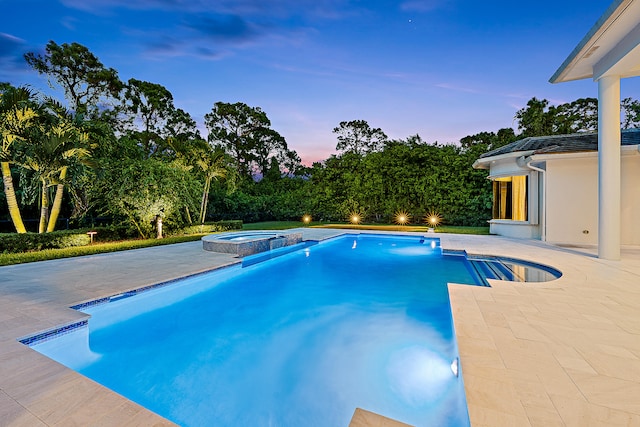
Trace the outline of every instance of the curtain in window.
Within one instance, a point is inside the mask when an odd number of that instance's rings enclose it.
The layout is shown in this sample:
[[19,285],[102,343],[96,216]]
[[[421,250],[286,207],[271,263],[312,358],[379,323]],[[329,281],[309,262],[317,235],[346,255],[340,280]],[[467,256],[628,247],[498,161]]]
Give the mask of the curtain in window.
[[520,176],[512,176],[496,178],[493,182],[493,219],[505,219],[517,221],[527,221],[527,175]]
[[527,221],[527,203],[526,196],[527,198],[526,189],[527,185],[526,176],[512,176],[512,219],[516,221]]

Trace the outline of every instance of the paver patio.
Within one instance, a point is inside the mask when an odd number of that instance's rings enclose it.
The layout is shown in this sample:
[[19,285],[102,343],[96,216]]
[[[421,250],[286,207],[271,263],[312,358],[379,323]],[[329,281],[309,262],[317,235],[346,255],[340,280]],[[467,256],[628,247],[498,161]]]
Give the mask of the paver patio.
[[[538,284],[491,281],[492,288],[450,284],[451,301],[472,426],[640,426],[640,248],[623,248],[621,261],[603,261],[594,256],[595,249],[554,247],[537,241],[518,240],[499,237],[437,234],[444,249],[464,249],[471,253],[518,257],[554,266],[563,272],[563,277],[553,282]],[[86,315],[67,308],[77,303],[239,262],[230,255],[204,252],[200,241],[123,252],[12,266],[0,267],[0,426],[160,426],[172,423],[19,343],[17,338],[81,319]],[[370,415],[376,408],[362,408],[352,422],[354,426],[392,426],[394,421]],[[345,230],[311,229],[302,229],[305,239],[318,240],[344,233]]]

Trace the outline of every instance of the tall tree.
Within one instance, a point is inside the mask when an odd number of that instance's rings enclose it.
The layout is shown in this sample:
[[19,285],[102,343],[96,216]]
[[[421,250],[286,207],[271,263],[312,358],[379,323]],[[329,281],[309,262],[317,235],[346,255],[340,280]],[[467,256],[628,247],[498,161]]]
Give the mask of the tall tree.
[[473,150],[479,150],[480,153],[493,150],[508,144],[517,140],[517,136],[512,128],[502,128],[497,133],[491,132],[483,132],[473,135],[466,136],[460,139],[460,144],[464,151]]
[[276,161],[284,160],[285,157],[288,150],[286,150],[287,146],[285,139],[275,130],[267,128],[255,133],[256,142],[254,150],[254,156],[259,175],[264,176],[270,168],[272,159],[276,159]]
[[196,123],[189,113],[179,108],[175,108],[168,116],[163,134],[165,137],[180,138],[184,140],[200,140],[201,136]]
[[54,82],[61,86],[65,93],[70,108],[76,113],[90,116],[101,115],[110,109],[107,108],[112,98],[117,98],[123,87],[116,70],[112,68],[106,68],[94,54],[86,46],[76,43],[58,45],[55,41],[49,41],[46,46],[44,55],[33,52],[25,53],[25,61],[38,73],[48,75],[50,86]]
[[0,160],[5,194],[11,219],[18,233],[27,233],[22,219],[19,206],[17,202],[10,165],[18,160],[16,153],[16,143],[24,141],[24,137],[34,123],[38,115],[34,106],[35,101],[33,92],[27,88],[17,88],[4,84],[0,93],[0,141],[1,145]]
[[221,148],[235,160],[236,166],[240,175],[250,179],[255,172],[262,173],[270,166],[270,157],[286,158],[288,150],[285,139],[276,131],[270,128],[271,124],[265,112],[258,107],[252,107],[240,102],[233,104],[217,102],[210,113],[205,115],[205,123],[209,133],[208,139],[211,144]]
[[640,102],[631,98],[626,98],[621,101],[622,119],[622,128],[624,129],[635,128],[640,127]]
[[562,104],[557,107],[556,129],[556,133],[572,133],[586,131],[596,131],[598,127],[598,102],[597,98],[581,98],[569,103]]
[[134,130],[139,127],[140,131],[131,131],[140,142],[144,151],[151,156],[160,152],[165,148],[164,135],[167,124],[175,110],[172,93],[162,85],[139,80],[133,78],[128,80],[124,96],[124,110],[131,114]]
[[[526,107],[519,110],[514,118],[518,121],[518,128],[521,132],[520,137],[539,136],[594,131],[598,129],[598,100],[594,98],[581,98],[568,103],[561,104],[556,106],[550,105],[546,99],[540,100],[533,98],[528,102]],[[637,126],[640,122],[640,103],[628,98],[621,101],[621,128],[627,128]]]
[[370,152],[379,151],[383,148],[388,139],[387,135],[379,128],[371,128],[369,124],[364,120],[341,121],[339,125],[333,129],[333,133],[337,134],[338,143],[335,150],[346,152],[352,152],[358,155],[362,155]]
[[527,106],[521,109],[516,113],[515,118],[518,122],[518,129],[521,133],[521,137],[539,136],[550,135],[554,134],[553,125],[553,117],[555,114],[555,107],[549,107],[549,101],[545,99],[541,100],[534,97],[527,102]]

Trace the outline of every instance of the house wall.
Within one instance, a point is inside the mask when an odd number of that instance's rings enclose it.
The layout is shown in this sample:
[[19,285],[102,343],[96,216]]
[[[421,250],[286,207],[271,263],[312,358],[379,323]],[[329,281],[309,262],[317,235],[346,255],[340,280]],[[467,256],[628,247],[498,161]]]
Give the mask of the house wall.
[[[587,157],[547,159],[546,164],[547,183],[546,196],[546,240],[551,243],[596,245],[598,241],[598,168],[596,155]],[[621,244],[630,245],[640,245],[640,155],[625,155],[621,159]]]
[[640,155],[622,156],[621,174],[621,244],[628,245],[640,245]]
[[489,220],[490,228],[490,234],[496,234],[498,235],[516,238],[535,239],[540,239],[540,226],[536,224],[533,225],[526,222],[502,220]]
[[555,160],[551,159],[546,161],[546,241],[553,243],[586,244],[597,244],[598,224],[597,220],[598,202],[598,188],[597,157],[587,158],[566,158]]
[[541,174],[526,167],[518,164],[518,158],[522,156],[517,154],[512,157],[507,157],[491,163],[490,168],[490,177],[526,175],[529,177],[528,194],[528,221],[518,221],[495,219],[489,221],[490,229],[490,233],[515,238],[540,239],[542,230],[541,219],[541,195],[542,181]]

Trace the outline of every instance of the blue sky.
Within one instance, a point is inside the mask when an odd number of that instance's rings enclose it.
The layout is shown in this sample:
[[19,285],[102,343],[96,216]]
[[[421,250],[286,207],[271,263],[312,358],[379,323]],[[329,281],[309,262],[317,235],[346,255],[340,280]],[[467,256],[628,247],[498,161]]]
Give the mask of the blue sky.
[[[176,106],[187,110],[202,127],[203,117],[217,101],[242,102],[263,108],[275,128],[306,163],[324,159],[335,152],[336,139],[331,130],[342,121],[363,119],[395,139],[418,134],[427,142],[452,143],[469,134],[515,126],[513,116],[532,97],[545,98],[556,104],[583,97],[597,97],[597,85],[590,80],[552,85],[547,80],[611,3],[607,1],[579,0],[494,1],[454,0],[357,1],[343,0],[0,0],[3,17],[0,29],[0,80],[16,85],[29,84],[46,91],[46,79],[27,68],[21,55],[29,51],[42,52],[49,39],[59,44],[77,42],[86,46],[108,67],[115,68],[124,82],[132,77],[164,85],[172,92]],[[638,98],[638,78],[622,82],[622,96]],[[64,99],[61,90],[55,96]]]

